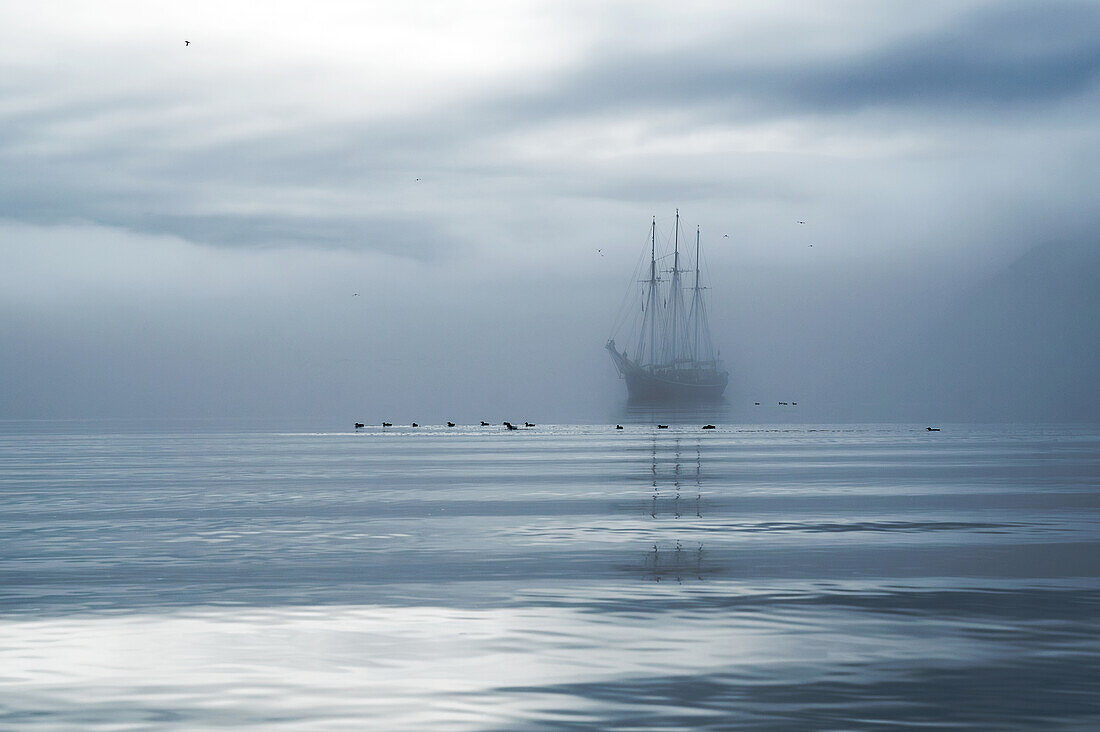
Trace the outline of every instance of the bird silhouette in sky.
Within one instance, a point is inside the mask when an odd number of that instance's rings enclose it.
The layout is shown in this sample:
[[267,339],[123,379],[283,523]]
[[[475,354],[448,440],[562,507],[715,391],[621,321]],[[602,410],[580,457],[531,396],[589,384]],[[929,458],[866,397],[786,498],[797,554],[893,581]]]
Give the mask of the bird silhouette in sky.
[[189,40],[185,40],[185,46],[189,46],[190,45],[190,41]]

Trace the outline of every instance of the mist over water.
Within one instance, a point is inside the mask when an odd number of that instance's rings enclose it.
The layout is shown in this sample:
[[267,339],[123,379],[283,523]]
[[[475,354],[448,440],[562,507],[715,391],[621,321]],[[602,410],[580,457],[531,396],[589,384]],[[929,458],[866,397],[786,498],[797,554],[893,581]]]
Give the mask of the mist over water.
[[[615,326],[616,310],[628,289],[638,238],[624,233],[577,258],[577,271],[547,272],[539,264],[517,273],[462,264],[416,264],[364,254],[294,251],[228,253],[161,241],[108,244],[117,237],[74,232],[66,247],[49,246],[17,231],[0,242],[26,245],[0,289],[0,372],[13,387],[0,393],[0,414],[7,418],[187,418],[322,423],[331,428],[350,422],[524,421],[569,423],[606,421],[619,411],[627,393],[603,347]],[[1100,407],[1100,388],[1092,377],[1100,338],[1095,282],[1100,273],[1094,245],[1040,247],[1013,269],[1003,258],[979,268],[940,258],[911,268],[863,263],[818,245],[799,263],[766,265],[755,259],[772,246],[763,242],[714,247],[707,294],[713,338],[731,378],[725,395],[732,421],[811,422],[870,421],[1089,422]],[[178,266],[115,272],[107,263],[175,257]],[[211,273],[203,282],[191,284],[180,273]],[[73,254],[91,246],[97,266]],[[798,402],[798,409],[778,409],[779,401]]]
[[653,412],[631,407],[615,425],[544,425],[518,431],[466,425],[267,432],[124,423],[5,423],[0,435],[0,642],[6,649],[0,720],[19,729],[240,728],[549,729],[562,727],[875,728],[883,724],[1079,728],[1100,724],[1100,598],[1095,581],[1100,565],[1100,434],[1093,427],[956,427],[929,434],[922,425],[759,425],[724,422],[704,433],[694,413],[657,430]]

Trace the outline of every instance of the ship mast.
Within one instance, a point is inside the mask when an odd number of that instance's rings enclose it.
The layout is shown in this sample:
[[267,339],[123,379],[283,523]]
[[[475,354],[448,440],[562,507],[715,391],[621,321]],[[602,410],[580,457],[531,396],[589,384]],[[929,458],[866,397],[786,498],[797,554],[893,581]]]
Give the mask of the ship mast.
[[677,359],[677,342],[679,310],[678,306],[680,298],[679,264],[678,243],[679,221],[678,208],[676,211],[676,217],[674,233],[674,260],[669,300],[671,305],[670,330],[670,356],[669,361],[674,369]]
[[699,281],[700,268],[699,263],[700,237],[700,228],[697,224],[696,250],[695,259],[695,282],[693,292],[692,312],[693,330],[692,361],[694,366],[699,361],[698,354],[699,319],[697,310],[700,290]]
[[695,283],[689,319],[693,338],[693,352],[692,356],[695,368],[700,368],[700,364],[706,364],[708,368],[718,368],[709,331],[709,325],[702,292],[705,288],[700,283],[700,234],[697,226],[696,251]]
[[[656,362],[656,316],[655,309],[657,293],[656,288],[657,279],[656,274],[655,247],[655,215],[651,224],[651,262],[648,295],[646,309],[646,316],[650,324],[650,332],[649,345],[650,355],[649,364]],[[640,357],[644,357],[645,350],[644,343],[640,349]],[[643,339],[644,337],[644,322],[643,324]]]

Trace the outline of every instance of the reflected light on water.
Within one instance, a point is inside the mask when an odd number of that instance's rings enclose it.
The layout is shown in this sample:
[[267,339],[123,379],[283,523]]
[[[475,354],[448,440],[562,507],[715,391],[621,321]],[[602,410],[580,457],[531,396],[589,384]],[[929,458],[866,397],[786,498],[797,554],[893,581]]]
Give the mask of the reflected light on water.
[[[316,724],[318,707],[327,708],[319,717],[335,722],[384,715],[387,727],[415,729],[454,720],[453,710],[441,714],[437,709],[461,701],[477,721],[490,723],[499,704],[513,716],[523,704],[506,690],[513,687],[604,682],[661,670],[667,673],[714,670],[735,663],[759,663],[782,656],[774,628],[752,623],[731,624],[719,616],[696,615],[672,621],[647,614],[603,616],[573,608],[534,607],[479,609],[326,606],[309,608],[197,609],[185,612],[0,622],[0,647],[5,648],[7,719],[33,726],[36,710],[53,709],[51,724],[104,724],[149,721],[171,709],[183,726],[219,719],[228,724],[265,725],[291,719]],[[114,718],[124,708],[129,720]]]

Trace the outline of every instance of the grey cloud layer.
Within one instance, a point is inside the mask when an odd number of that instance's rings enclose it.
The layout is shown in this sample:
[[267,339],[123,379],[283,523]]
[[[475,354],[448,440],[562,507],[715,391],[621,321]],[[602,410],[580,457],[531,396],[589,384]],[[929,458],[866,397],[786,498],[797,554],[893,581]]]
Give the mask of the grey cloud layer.
[[[576,68],[535,80],[526,88],[507,85],[403,119],[307,123],[210,142],[203,126],[219,116],[216,107],[197,119],[180,112],[182,103],[202,105],[201,91],[182,101],[165,92],[82,96],[79,101],[43,103],[0,121],[0,216],[39,223],[84,221],[144,232],[173,234],[195,242],[223,246],[283,245],[374,248],[427,258],[456,247],[454,210],[467,194],[511,199],[521,207],[542,196],[597,195],[644,203],[682,195],[706,196],[706,188],[746,193],[753,188],[748,182],[671,175],[666,183],[641,180],[628,160],[618,172],[603,170],[589,158],[563,159],[543,168],[519,158],[498,141],[503,137],[521,138],[536,147],[543,132],[567,121],[644,118],[655,110],[679,110],[682,128],[705,128],[761,120],[849,114],[869,108],[923,116],[947,114],[943,124],[966,126],[1026,110],[1039,110],[1093,89],[1100,70],[1100,6],[1084,3],[998,3],[944,19],[934,28],[901,35],[902,40],[795,58],[788,52],[803,40],[798,34],[766,56],[747,56],[722,34],[729,19],[715,18],[708,42],[649,53],[620,43],[613,34]],[[417,177],[446,180],[427,200],[410,187]],[[761,184],[782,199],[803,195],[780,178]],[[9,93],[47,99],[56,97],[17,81],[9,83]],[[38,74],[32,83],[47,86],[50,80]],[[526,184],[516,187],[516,175],[526,176]]]
[[[1081,3],[1025,4],[1001,3],[946,20],[935,30],[914,32],[901,41],[838,53],[822,53],[816,58],[790,58],[782,46],[766,57],[748,57],[737,49],[738,34],[732,27],[728,40],[713,39],[704,46],[666,49],[651,53],[638,49],[595,56],[588,65],[545,89],[532,90],[527,100],[507,99],[504,104],[520,103],[531,116],[596,113],[668,105],[722,108],[740,118],[821,112],[838,113],[873,106],[914,110],[957,106],[963,113],[1030,104],[1042,104],[1084,91],[1100,77],[1100,6]],[[787,40],[792,51],[802,39],[796,35]]]

